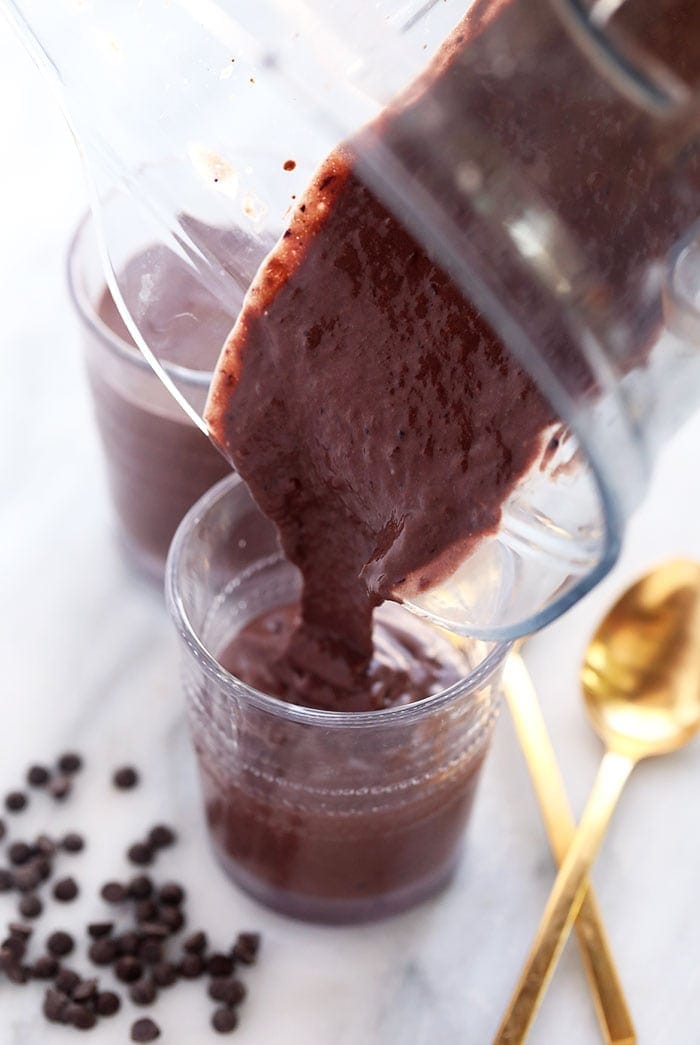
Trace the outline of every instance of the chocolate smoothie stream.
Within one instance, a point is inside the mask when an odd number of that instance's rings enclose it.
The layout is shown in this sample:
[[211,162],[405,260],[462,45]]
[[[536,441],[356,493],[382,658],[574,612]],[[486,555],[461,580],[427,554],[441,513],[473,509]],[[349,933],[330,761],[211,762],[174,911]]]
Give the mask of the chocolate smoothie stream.
[[[284,235],[259,272],[219,362],[206,413],[212,434],[246,481],[261,509],[277,524],[285,554],[303,573],[301,620],[274,669],[278,677],[273,689],[310,705],[345,707],[375,706],[365,676],[372,656],[371,611],[383,600],[418,593],[446,577],[485,535],[497,530],[505,500],[541,454],[553,412],[479,312],[393,216],[364,181],[351,142],[330,154],[294,213]],[[698,193],[674,197],[659,166],[654,128],[648,117],[607,87],[582,91],[592,81],[587,58],[578,55],[547,4],[477,3],[439,52],[428,71],[373,124],[373,133],[415,170],[421,161],[414,132],[425,112],[448,107],[468,75],[478,117],[580,237],[594,271],[607,273],[606,295],[623,303],[632,324],[633,358],[618,360],[621,372],[644,359],[662,320],[642,308],[643,288],[628,275],[631,256],[661,258],[698,212]],[[536,301],[547,336],[543,345],[582,395],[594,382],[551,301]],[[541,47],[524,66],[521,83],[504,82],[491,71],[491,36],[506,30],[510,39]],[[432,185],[459,227],[468,227],[468,203],[452,189],[448,171],[444,183]],[[548,92],[542,69],[561,54],[573,68],[553,82],[571,87]],[[697,149],[687,156],[688,171],[700,186]],[[533,17],[543,20],[544,28],[533,33]]]

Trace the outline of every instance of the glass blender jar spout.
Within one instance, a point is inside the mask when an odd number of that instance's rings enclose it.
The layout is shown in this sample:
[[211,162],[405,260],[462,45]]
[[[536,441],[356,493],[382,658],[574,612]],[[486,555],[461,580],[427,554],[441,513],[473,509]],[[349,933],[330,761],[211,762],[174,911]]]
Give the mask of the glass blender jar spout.
[[[548,432],[541,459],[506,501],[498,531],[486,537],[448,581],[416,598],[410,608],[453,630],[489,638],[515,638],[553,619],[596,583],[615,562],[627,519],[643,495],[657,448],[695,405],[700,391],[700,255],[692,226],[700,213],[700,164],[698,153],[700,10],[693,0],[475,0],[464,23],[465,0],[357,0],[265,0],[231,3],[195,0],[115,5],[107,0],[0,0],[41,66],[49,72],[84,154],[109,287],[138,346],[201,428],[201,405],[186,400],[176,376],[141,335],[143,313],[157,288],[157,272],[130,292],[121,275],[130,256],[149,242],[167,246],[235,316],[261,259],[275,242],[316,167],[340,140],[349,140],[362,176],[475,305],[534,378],[562,423]],[[419,75],[457,25],[448,71],[426,91]],[[388,104],[397,113],[388,136],[378,116]],[[233,252],[225,233],[237,230]]]

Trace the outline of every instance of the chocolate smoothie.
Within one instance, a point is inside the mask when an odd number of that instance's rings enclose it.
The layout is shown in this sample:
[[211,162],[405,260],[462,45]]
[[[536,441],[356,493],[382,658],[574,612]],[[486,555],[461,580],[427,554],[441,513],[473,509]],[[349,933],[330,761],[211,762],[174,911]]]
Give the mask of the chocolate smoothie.
[[[97,424],[104,447],[111,493],[129,548],[149,572],[161,573],[173,534],[184,514],[213,484],[231,472],[229,464],[164,391],[139,354],[106,286],[97,303],[98,318],[119,339],[117,348],[104,352],[102,339],[95,339],[91,329],[88,344],[88,374],[94,398]],[[243,290],[223,308],[218,298],[202,286],[185,263],[167,248],[154,244],[131,259],[120,276],[120,290],[139,323],[144,338],[161,361],[191,370],[179,382],[186,397],[202,410],[210,374],[243,298]],[[227,264],[242,289],[250,282],[262,250],[239,231],[211,229],[188,219],[193,232]]]
[[[446,577],[485,535],[497,530],[504,502],[544,451],[546,433],[555,418],[533,383],[478,311],[392,215],[364,180],[351,142],[335,150],[320,169],[277,246],[259,272],[219,362],[206,413],[212,435],[243,475],[260,507],[278,526],[284,551],[303,573],[302,617],[284,656],[277,663],[284,689],[294,679],[301,703],[313,703],[315,687],[335,689],[338,708],[355,704],[372,654],[371,617],[376,604],[425,590]],[[578,53],[548,4],[478,2],[441,49],[428,71],[361,138],[389,145],[409,168],[420,169],[422,149],[414,128],[430,124],[430,113],[447,110],[468,75],[477,118],[577,233],[592,272],[606,276],[599,297],[623,303],[628,355],[618,361],[621,373],[644,358],[661,324],[660,306],[651,314],[643,304],[646,270],[628,266],[636,254],[660,260],[698,212],[698,193],[674,194],[659,163],[656,127],[647,115],[602,82],[592,92],[589,59]],[[526,289],[541,320],[543,344],[576,394],[593,391],[594,381],[553,301],[513,278],[513,301]],[[492,36],[503,34],[532,48],[520,86],[492,71]],[[469,205],[437,165],[425,177],[460,229],[469,227]],[[573,65],[562,82],[571,85],[569,95],[549,91],[543,70],[561,54]],[[687,189],[700,179],[697,147],[686,157]]]

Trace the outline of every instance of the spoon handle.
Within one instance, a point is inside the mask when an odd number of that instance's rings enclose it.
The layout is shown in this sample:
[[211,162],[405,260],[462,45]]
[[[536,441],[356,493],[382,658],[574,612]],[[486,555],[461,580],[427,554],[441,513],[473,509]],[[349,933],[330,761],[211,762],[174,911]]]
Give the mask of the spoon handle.
[[[535,689],[523,658],[515,651],[507,660],[504,675],[504,691],[538,800],[553,853],[558,864],[562,863],[575,834],[575,822],[568,803],[563,782]],[[585,972],[590,985],[595,1008],[606,1045],[635,1045],[635,1031],[592,887],[589,885],[575,926]]]
[[494,1041],[494,1045],[517,1045],[525,1040],[543,994],[586,894],[587,878],[623,788],[635,764],[635,760],[609,750],[603,759],[584,813],[571,845],[563,862],[546,906],[528,958]]

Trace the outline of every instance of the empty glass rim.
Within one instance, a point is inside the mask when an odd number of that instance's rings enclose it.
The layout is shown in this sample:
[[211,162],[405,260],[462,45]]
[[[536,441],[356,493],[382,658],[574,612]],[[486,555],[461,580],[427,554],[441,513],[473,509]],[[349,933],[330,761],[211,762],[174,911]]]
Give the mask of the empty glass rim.
[[[80,252],[81,246],[94,220],[92,211],[88,208],[79,221],[69,243],[66,259],[66,270],[69,295],[73,305],[81,320],[89,330],[102,344],[125,362],[157,377],[149,364],[136,347],[123,340],[101,319],[97,310],[86,292],[80,270]],[[214,372],[193,369],[161,360],[162,367],[171,378],[179,383],[185,383],[208,389]]]
[[[179,574],[182,558],[192,533],[216,503],[244,482],[236,473],[216,483],[189,511],[180,523],[171,543],[166,564],[165,587],[166,601],[169,613],[190,654],[208,677],[235,697],[243,698],[251,705],[280,717],[324,728],[364,728],[393,723],[404,724],[425,718],[448,705],[464,694],[477,689],[485,683],[504,662],[512,646],[511,642],[503,641],[490,643],[480,639],[489,649],[485,656],[467,676],[446,689],[414,703],[364,712],[348,712],[314,709],[286,702],[248,685],[222,667],[204,643],[190,620],[179,585]],[[486,725],[495,713],[495,701],[487,701],[478,724]]]

